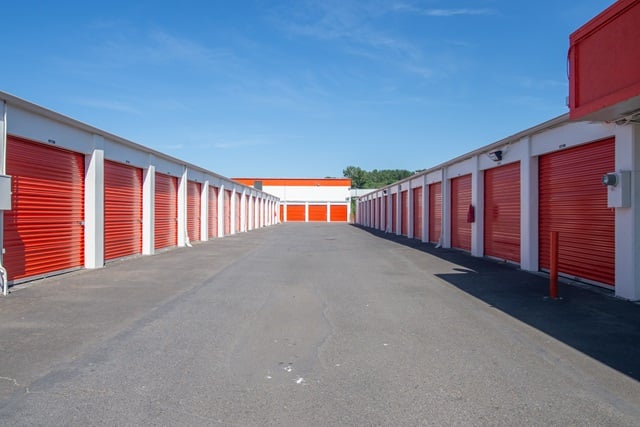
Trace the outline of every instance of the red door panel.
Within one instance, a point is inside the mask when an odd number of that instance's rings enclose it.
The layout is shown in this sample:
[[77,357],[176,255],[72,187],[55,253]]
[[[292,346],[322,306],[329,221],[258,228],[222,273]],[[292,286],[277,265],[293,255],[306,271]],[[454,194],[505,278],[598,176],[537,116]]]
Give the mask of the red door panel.
[[305,222],[305,205],[287,205],[287,222]]
[[430,242],[436,243],[440,241],[442,221],[442,187],[440,182],[429,185],[429,235],[428,237]]
[[6,168],[7,174],[12,176],[12,210],[4,212],[4,247],[6,251],[3,260],[10,281],[48,273],[82,267],[84,263],[84,230],[82,225],[84,220],[84,156],[79,154],[14,137],[8,135]]
[[381,199],[381,217],[380,230],[385,231],[386,231],[387,217],[387,198],[388,197],[384,196]]
[[549,269],[549,253],[550,231],[559,232],[559,271],[570,276],[586,279],[613,286],[615,281],[615,210],[607,207],[607,187],[601,184],[601,178],[605,173],[615,170],[615,140],[609,139],[541,156],[539,162],[539,264],[542,269]]
[[240,232],[241,216],[241,194],[236,192],[235,197],[235,231],[236,233]]
[[201,224],[200,220],[201,208],[201,184],[193,181],[188,181],[187,186],[187,229],[189,240],[193,242],[201,240]]
[[327,205],[309,205],[309,221],[320,222],[327,222]]
[[423,215],[423,202],[422,204],[423,189],[422,187],[418,187],[413,189],[413,227],[414,231],[413,234],[413,238],[418,239],[422,239],[422,235],[423,231],[422,229]]
[[401,192],[401,234],[408,237],[408,229],[409,213],[408,206],[409,208],[408,197],[408,190]]
[[225,235],[229,235],[231,231],[231,198],[232,194],[230,190],[225,190],[224,193],[224,231]]
[[105,160],[104,165],[104,201],[105,205],[104,228],[104,254],[105,260],[109,260],[140,253],[142,246],[142,170],[128,165]]
[[471,203],[471,175],[466,175],[451,180],[451,247],[471,251],[471,223],[467,222],[469,207]]
[[520,259],[520,163],[516,162],[508,165],[495,168],[485,171],[484,180],[484,254],[490,256],[519,263]]
[[177,215],[178,211],[177,206],[178,181],[176,177],[156,173],[155,177],[154,216],[154,248],[158,249],[177,245]]
[[219,188],[210,185],[209,190],[209,197],[208,229],[209,237],[218,237],[218,194]]
[[330,205],[330,222],[347,222],[348,218],[347,211],[348,210],[346,205]]
[[391,231],[392,233],[396,233],[397,223],[397,212],[398,208],[397,199],[397,193],[393,193],[395,194],[392,194],[391,219],[392,222],[391,227]]

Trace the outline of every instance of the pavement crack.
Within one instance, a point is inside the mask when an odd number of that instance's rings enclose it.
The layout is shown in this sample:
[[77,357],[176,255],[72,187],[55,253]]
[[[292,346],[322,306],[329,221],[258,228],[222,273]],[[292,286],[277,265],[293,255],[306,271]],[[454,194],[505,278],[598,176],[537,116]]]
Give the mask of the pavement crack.
[[15,387],[23,387],[16,379],[8,377],[0,376],[0,380],[2,380],[12,382]]

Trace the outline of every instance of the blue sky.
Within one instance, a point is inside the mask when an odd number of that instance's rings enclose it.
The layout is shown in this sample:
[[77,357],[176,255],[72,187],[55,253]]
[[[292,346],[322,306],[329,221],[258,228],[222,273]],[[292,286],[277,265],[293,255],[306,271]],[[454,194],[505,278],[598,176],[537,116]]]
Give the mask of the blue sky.
[[2,5],[0,89],[45,107],[229,177],[309,177],[342,176],[342,169],[350,164],[367,169],[425,169],[567,112],[565,98],[567,94],[566,59],[569,34],[611,4],[613,0],[539,0],[534,2],[505,0],[405,0],[179,1],[20,1],[7,1]]

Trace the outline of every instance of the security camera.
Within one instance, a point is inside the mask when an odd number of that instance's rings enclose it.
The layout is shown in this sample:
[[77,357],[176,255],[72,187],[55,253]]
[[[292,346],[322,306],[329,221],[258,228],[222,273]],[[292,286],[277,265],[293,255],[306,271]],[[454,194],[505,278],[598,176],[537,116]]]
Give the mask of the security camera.
[[616,186],[618,182],[618,178],[617,174],[613,173],[608,173],[602,176],[602,182],[604,185],[611,186],[615,187]]

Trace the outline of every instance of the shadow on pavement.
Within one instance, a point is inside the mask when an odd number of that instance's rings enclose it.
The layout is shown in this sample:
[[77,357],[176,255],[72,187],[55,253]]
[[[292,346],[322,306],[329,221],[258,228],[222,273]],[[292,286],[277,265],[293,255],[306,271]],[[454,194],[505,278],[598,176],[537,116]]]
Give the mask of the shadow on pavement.
[[586,285],[572,284],[560,284],[560,300],[547,299],[549,282],[547,278],[519,270],[517,266],[471,256],[458,250],[438,248],[431,244],[362,227],[355,226],[378,237],[416,249],[460,266],[454,274],[437,274],[436,276],[490,305],[636,380],[640,380],[640,304],[615,298],[612,292]]

